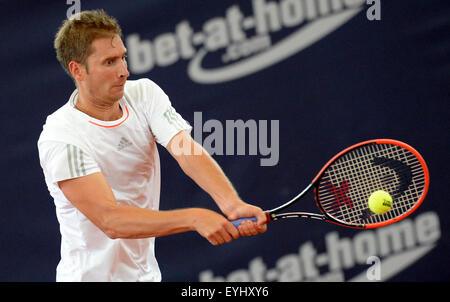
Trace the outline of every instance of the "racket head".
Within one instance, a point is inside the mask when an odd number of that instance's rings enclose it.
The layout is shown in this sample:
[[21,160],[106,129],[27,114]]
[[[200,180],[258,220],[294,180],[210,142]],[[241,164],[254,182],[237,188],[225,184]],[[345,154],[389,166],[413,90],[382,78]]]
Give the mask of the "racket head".
[[[340,152],[326,164],[313,181],[316,202],[319,208],[329,221],[348,227],[359,228],[374,228],[388,225],[405,218],[417,209],[423,201],[427,193],[429,185],[429,172],[424,159],[417,150],[403,142],[390,139],[374,139],[354,145]],[[377,190],[383,190],[389,193],[393,199],[393,204],[391,210],[384,214],[375,214],[368,209],[368,200],[370,195]]]

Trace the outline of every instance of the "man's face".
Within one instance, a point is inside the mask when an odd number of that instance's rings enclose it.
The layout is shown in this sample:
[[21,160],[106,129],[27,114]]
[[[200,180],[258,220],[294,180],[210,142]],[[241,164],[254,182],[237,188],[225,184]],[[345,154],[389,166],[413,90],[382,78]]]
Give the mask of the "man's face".
[[93,52],[87,59],[87,71],[84,75],[79,83],[81,87],[80,88],[85,90],[88,94],[90,98],[94,98],[96,102],[108,103],[112,103],[117,101],[123,97],[124,91],[124,85],[129,75],[126,60],[126,49],[120,37],[117,35],[112,38],[111,37],[94,39],[91,45]]

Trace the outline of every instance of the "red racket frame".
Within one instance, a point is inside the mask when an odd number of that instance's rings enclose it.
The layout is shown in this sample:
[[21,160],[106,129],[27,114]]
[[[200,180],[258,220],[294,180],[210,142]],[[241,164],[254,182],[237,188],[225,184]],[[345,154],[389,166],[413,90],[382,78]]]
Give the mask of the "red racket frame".
[[[316,203],[321,212],[326,216],[327,221],[348,227],[359,229],[368,229],[386,226],[399,221],[405,218],[415,211],[421,204],[425,198],[429,187],[429,171],[425,161],[419,152],[408,144],[392,139],[374,139],[359,143],[347,148],[336,155],[330,160],[328,162],[317,175],[314,179],[312,183],[314,187],[314,192]],[[347,153],[363,145],[367,145],[370,144],[390,144],[399,146],[408,150],[416,156],[423,168],[425,184],[424,190],[418,201],[410,210],[399,216],[383,222],[366,224],[362,227],[354,226],[345,223],[341,223],[336,219],[330,216],[323,208],[319,201],[317,186],[326,169],[338,159]]]

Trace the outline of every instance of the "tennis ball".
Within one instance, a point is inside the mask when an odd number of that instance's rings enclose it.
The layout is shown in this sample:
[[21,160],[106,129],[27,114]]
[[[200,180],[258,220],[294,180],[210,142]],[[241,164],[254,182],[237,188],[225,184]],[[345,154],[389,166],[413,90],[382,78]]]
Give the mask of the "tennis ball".
[[388,192],[382,190],[378,190],[378,191],[373,192],[370,196],[368,200],[369,209],[373,212],[377,214],[384,214],[388,212],[391,209],[392,205],[392,198]]

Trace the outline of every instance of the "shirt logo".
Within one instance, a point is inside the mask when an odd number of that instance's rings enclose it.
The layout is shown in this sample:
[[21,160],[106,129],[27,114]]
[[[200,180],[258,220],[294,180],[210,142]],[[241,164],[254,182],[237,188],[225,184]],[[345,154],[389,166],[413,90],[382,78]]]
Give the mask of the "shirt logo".
[[127,147],[132,145],[132,143],[127,139],[123,137],[122,137],[118,145],[117,150],[120,151]]

